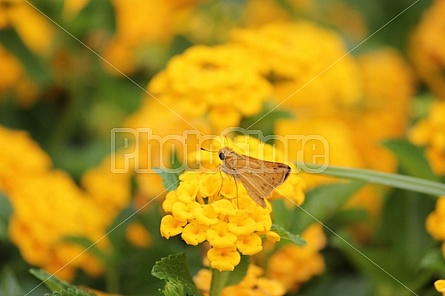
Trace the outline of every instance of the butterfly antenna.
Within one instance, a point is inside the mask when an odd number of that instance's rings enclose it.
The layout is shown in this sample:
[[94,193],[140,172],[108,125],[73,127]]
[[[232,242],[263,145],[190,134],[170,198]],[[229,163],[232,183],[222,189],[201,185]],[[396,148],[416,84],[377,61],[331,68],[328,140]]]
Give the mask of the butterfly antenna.
[[216,153],[219,151],[213,150],[209,150],[205,148],[201,147],[200,150],[212,153]]
[[239,206],[238,191],[238,187],[236,178],[234,177],[235,184],[236,188],[236,193],[237,207],[239,210]]

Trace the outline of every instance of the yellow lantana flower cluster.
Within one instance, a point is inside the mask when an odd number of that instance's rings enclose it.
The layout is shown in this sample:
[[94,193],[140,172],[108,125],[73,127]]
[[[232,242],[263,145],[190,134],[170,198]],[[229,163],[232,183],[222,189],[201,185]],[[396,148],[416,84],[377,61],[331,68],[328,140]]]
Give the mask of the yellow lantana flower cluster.
[[252,255],[262,251],[262,240],[260,235],[266,235],[279,241],[279,236],[270,231],[272,223],[270,215],[271,210],[270,206],[264,209],[255,203],[248,195],[243,187],[239,185],[237,193],[234,181],[226,176],[217,174],[186,172],[180,176],[181,183],[177,189],[168,193],[162,207],[168,214],[161,219],[161,235],[166,238],[181,234],[182,239],[189,245],[195,245],[207,241],[211,247],[207,253],[211,267],[221,271],[234,269],[241,259],[240,253],[247,255]]
[[[268,24],[258,29],[245,29],[235,30],[232,35],[232,42],[242,45],[263,64],[261,71],[273,84],[275,98],[286,107],[299,111],[299,115],[304,114],[308,108],[326,109],[331,110],[334,106],[354,104],[359,98],[362,83],[359,79],[359,70],[353,58],[346,54],[346,50],[339,35],[334,32],[307,21],[298,21],[294,23],[276,23]],[[348,83],[341,83],[341,81],[348,81]]]
[[[1,148],[0,159],[0,190],[6,194],[13,208],[13,212],[9,226],[9,235],[12,242],[16,244],[25,260],[33,265],[40,266],[51,272],[56,272],[71,260],[81,253],[82,248],[73,244],[62,242],[65,236],[83,235],[94,241],[102,235],[99,229],[103,230],[103,217],[98,213],[92,216],[90,212],[97,212],[95,206],[76,185],[67,174],[61,171],[50,170],[51,162],[48,156],[23,132],[16,132],[0,127],[0,140],[3,144]],[[89,273],[96,274],[101,271],[101,265],[96,259],[85,253],[60,271],[58,275],[64,278],[71,278],[76,268],[81,267]],[[105,247],[103,240],[99,245]]]
[[[285,287],[277,280],[269,279],[263,275],[264,272],[262,268],[254,264],[250,264],[246,275],[242,281],[236,285],[226,287],[221,291],[221,296],[241,295],[262,296],[275,296],[284,295],[286,291]],[[201,269],[194,277],[194,281],[198,289],[205,295],[209,295],[212,272],[208,269]]]
[[[10,220],[9,233],[11,241],[16,244],[25,260],[32,265],[39,266],[52,273],[56,271],[58,276],[67,279],[72,278],[76,269],[81,268],[93,275],[101,273],[103,267],[99,261],[88,253],[81,254],[84,248],[75,244],[64,242],[64,237],[75,236],[86,237],[94,242],[102,237],[105,224],[105,218],[99,214],[95,205],[75,184],[68,175],[61,171],[52,171],[32,178],[20,180],[15,188],[7,193],[13,209],[13,214]],[[107,240],[98,241],[98,246],[103,249],[107,248]]]
[[426,147],[426,156],[434,172],[439,175],[445,175],[445,116],[444,118],[445,110],[445,101],[436,101],[431,105],[429,114],[428,114],[427,118],[423,119],[416,123],[416,124],[410,132],[409,137],[411,141],[416,145]]
[[444,17],[445,11],[445,1],[441,0],[435,0],[432,5],[423,16],[421,21],[412,34],[409,47],[409,54],[417,72],[420,77],[429,87],[434,92],[441,98],[445,99],[445,78],[444,74],[445,68],[445,21]]
[[[168,214],[162,218],[160,231],[163,237],[168,238],[181,234],[182,239],[189,245],[195,245],[207,241],[211,247],[207,252],[207,257],[210,262],[210,266],[221,271],[233,270],[240,261],[240,253],[244,255],[253,255],[263,250],[261,235],[265,235],[268,240],[275,241],[279,240],[279,236],[271,230],[272,223],[270,215],[271,211],[271,205],[267,203],[266,209],[260,206],[252,200],[241,183],[226,175],[218,172],[210,173],[187,171],[180,176],[180,184],[177,189],[168,193],[162,207]],[[300,204],[304,201],[302,181],[298,184],[295,179],[299,180],[298,176],[291,174],[288,179],[295,186],[287,186],[287,181],[275,190],[280,195],[285,195]],[[249,139],[244,142],[250,147],[260,146],[259,140]],[[255,157],[255,149],[250,149],[246,154]],[[274,150],[269,148],[268,156],[272,157]],[[283,187],[283,192],[279,191]]]
[[157,98],[172,108],[186,119],[205,117],[213,128],[213,132],[218,133],[227,127],[238,126],[242,118],[253,116],[262,110],[263,104],[272,94],[272,88],[266,79],[260,73],[261,63],[256,59],[252,58],[251,53],[242,47],[228,44],[213,47],[199,46],[194,46],[181,55],[172,58],[164,71],[157,74],[149,83],[148,91]]
[[0,127],[0,142],[4,144],[0,149],[0,191],[5,193],[11,204],[13,210],[8,229],[11,241],[18,247],[24,259],[30,264],[41,267],[52,273],[57,272],[57,276],[68,280],[73,277],[76,269],[81,268],[92,275],[96,275],[102,272],[103,268],[102,264],[82,247],[74,243],[66,242],[65,238],[74,236],[86,238],[93,242],[97,242],[97,246],[105,252],[109,250],[109,242],[105,235],[108,226],[122,208],[127,205],[130,192],[129,176],[124,174],[113,174],[110,170],[109,162],[87,173],[82,180],[86,190],[79,188],[69,175],[60,170],[52,170],[50,159],[25,132],[15,131]]

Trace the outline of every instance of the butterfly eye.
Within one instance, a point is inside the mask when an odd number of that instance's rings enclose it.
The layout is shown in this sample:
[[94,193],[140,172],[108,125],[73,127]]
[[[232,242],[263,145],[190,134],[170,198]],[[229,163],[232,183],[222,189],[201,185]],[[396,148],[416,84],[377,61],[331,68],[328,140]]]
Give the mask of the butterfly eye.
[[225,156],[223,152],[220,152],[219,154],[219,158],[222,160],[226,159],[225,158]]

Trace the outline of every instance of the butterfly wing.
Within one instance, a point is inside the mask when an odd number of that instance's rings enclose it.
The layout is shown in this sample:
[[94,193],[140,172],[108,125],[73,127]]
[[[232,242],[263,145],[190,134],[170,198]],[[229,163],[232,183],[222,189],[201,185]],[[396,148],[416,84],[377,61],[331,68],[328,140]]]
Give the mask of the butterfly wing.
[[284,182],[292,169],[287,165],[282,163],[265,161],[246,156],[242,156],[241,162],[245,161],[246,165],[235,174],[233,175],[241,181],[250,197],[258,204],[264,208],[266,206],[264,199],[271,194],[273,190]]

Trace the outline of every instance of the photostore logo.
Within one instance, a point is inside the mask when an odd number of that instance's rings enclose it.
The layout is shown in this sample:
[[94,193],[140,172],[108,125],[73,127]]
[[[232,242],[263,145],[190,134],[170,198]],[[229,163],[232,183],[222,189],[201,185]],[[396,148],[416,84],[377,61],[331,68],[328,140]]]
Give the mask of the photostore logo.
[[[297,166],[291,172],[322,173],[329,164],[329,146],[327,140],[320,135],[272,135],[264,136],[260,130],[246,130],[238,127],[225,129],[220,135],[203,135],[195,130],[185,130],[182,135],[157,135],[149,128],[115,128],[111,130],[111,170],[115,173],[128,173],[131,169],[138,173],[154,173],[153,168],[159,168],[165,171],[176,172],[181,172],[185,170],[195,170],[199,167],[200,171],[216,171],[212,169],[206,169],[200,166],[198,154],[202,153],[201,148],[205,146],[209,153],[209,164],[216,164],[220,162],[218,152],[220,148],[233,145],[243,147],[245,151],[253,150],[258,152],[255,158],[286,163],[293,163]],[[261,142],[275,147],[274,151],[279,151],[280,157],[274,154],[271,160],[269,153],[266,157],[264,146],[256,141],[244,141],[251,137],[257,139]],[[245,170],[252,170],[247,161]],[[244,139],[238,144],[237,139]],[[248,147],[248,145],[256,145],[256,147]],[[220,145],[214,146],[215,141]]]

